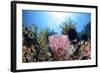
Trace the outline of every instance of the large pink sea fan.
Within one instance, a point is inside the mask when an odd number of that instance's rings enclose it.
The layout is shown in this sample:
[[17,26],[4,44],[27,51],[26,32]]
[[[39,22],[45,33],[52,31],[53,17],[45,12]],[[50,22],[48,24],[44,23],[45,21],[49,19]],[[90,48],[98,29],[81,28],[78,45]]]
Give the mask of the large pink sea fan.
[[67,35],[60,35],[54,34],[56,35],[49,36],[49,45],[53,51],[57,51],[59,48],[63,49],[68,50],[69,46],[69,40]]

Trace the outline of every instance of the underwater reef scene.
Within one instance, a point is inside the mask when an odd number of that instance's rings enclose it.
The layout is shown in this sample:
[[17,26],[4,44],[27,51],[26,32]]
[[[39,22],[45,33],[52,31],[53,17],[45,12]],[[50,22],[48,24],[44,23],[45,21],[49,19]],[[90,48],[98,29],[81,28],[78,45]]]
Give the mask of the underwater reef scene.
[[91,59],[91,15],[90,13],[86,13],[68,12],[55,12],[49,11],[51,12],[46,11],[42,11],[28,10],[23,10],[22,13],[22,19],[23,23],[22,28],[22,63],[38,62],[42,62],[59,61],[63,61],[80,60],[87,60]]

